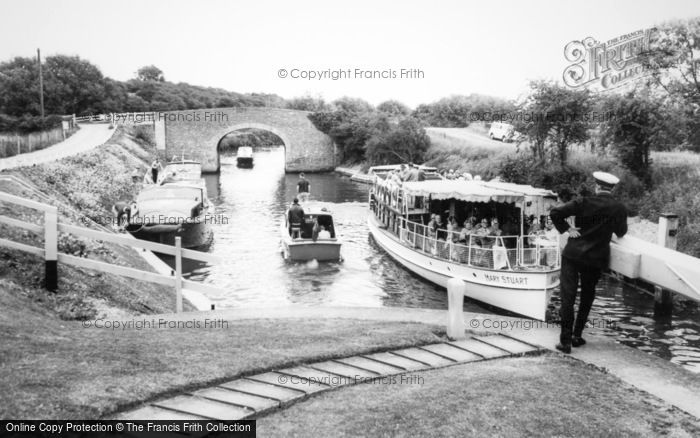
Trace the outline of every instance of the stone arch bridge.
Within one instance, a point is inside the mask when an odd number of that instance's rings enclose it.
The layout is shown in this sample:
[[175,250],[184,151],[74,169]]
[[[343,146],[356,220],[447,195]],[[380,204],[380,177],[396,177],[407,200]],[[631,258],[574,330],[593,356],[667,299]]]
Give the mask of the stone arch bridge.
[[184,153],[185,157],[201,161],[203,172],[217,172],[220,167],[218,144],[225,135],[238,130],[252,128],[270,131],[281,138],[285,146],[285,172],[308,172],[333,170],[337,162],[337,150],[330,137],[316,129],[307,116],[310,112],[294,110],[263,107],[243,107],[241,108],[221,108],[158,112],[152,113],[157,148],[160,155],[167,158]]

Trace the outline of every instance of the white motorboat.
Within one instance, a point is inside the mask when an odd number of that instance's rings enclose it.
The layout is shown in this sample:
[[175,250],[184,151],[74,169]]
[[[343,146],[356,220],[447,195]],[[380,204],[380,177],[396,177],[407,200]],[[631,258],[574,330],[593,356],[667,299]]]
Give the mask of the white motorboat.
[[[332,213],[326,207],[303,205],[304,213],[304,221],[298,229],[291,229],[287,212],[280,226],[282,251],[284,258],[293,261],[308,261],[312,260],[323,261],[336,261],[341,260],[341,245],[333,219]],[[326,233],[320,231],[322,226]]]

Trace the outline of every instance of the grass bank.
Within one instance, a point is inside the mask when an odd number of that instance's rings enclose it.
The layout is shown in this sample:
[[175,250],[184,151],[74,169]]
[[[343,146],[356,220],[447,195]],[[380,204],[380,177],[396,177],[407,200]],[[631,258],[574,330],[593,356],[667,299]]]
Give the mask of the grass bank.
[[3,391],[0,418],[68,419],[73,418],[98,418],[172,392],[208,386],[240,375],[253,374],[273,368],[282,368],[304,362],[348,356],[355,354],[437,342],[441,339],[438,327],[423,324],[358,321],[349,319],[307,320],[294,319],[229,321],[208,320],[212,314],[192,313],[190,318],[178,318],[188,326],[173,326],[174,320],[166,315],[83,321],[60,321],[30,297],[31,291],[6,279],[0,279],[0,368],[0,387]]
[[544,436],[632,436],[651,437],[662,436],[691,437],[700,435],[700,422],[691,416],[667,405],[650,395],[625,384],[616,378],[568,357],[552,354],[544,356],[500,359],[411,374],[422,378],[393,384],[363,384],[325,393],[257,420],[257,430],[260,436],[290,437],[299,436],[476,436]]
[[[136,165],[145,170],[155,152],[154,147],[136,138],[131,129],[117,131],[110,141],[93,151],[45,164],[22,168],[8,172],[28,182],[28,187],[0,180],[0,189],[24,198],[58,206],[60,222],[104,230],[103,226],[109,227],[113,218],[111,207],[116,201],[133,199],[140,187],[132,182],[130,176]],[[42,258],[23,252],[0,247],[0,277],[23,287],[25,295],[48,312],[50,316],[65,320],[80,320],[93,318],[105,313],[149,314],[173,311],[175,306],[174,291],[168,287],[60,264],[58,291],[50,294],[43,289],[44,265]],[[153,269],[130,248],[59,233],[59,251],[66,253],[144,270]],[[9,239],[34,246],[43,247],[43,235],[0,224],[0,233]],[[0,207],[0,214],[37,224],[43,224],[42,214],[35,210],[3,203]],[[185,309],[194,310],[190,303],[185,303]]]

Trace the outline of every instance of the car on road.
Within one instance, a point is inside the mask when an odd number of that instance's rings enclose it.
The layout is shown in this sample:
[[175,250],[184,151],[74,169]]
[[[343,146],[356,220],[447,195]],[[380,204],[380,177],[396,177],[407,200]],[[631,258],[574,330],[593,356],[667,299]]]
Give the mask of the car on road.
[[499,122],[492,123],[488,134],[491,140],[498,139],[504,142],[510,142],[518,139],[522,135],[516,131],[513,125],[507,123]]

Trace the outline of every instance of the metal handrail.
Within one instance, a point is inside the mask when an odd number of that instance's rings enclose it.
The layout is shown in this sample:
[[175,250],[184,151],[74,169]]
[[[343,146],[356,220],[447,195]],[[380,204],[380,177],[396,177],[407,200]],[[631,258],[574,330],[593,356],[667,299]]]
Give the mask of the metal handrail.
[[[447,237],[458,232],[439,228],[434,235],[428,226],[402,218],[397,218],[399,222],[399,237],[402,242],[433,256],[440,258],[473,266],[494,268],[494,255],[499,251],[505,251],[505,268],[510,271],[514,271],[518,267],[535,266],[553,268],[558,268],[560,264],[560,246],[543,246],[538,244],[526,248],[523,240],[529,236],[480,236],[473,234],[468,234],[469,240],[463,244],[448,238],[442,240],[436,236],[443,231]],[[485,246],[481,245],[476,241],[484,238],[493,239],[494,244]],[[515,239],[516,248],[507,248],[504,239]],[[554,257],[554,264],[550,259]]]

